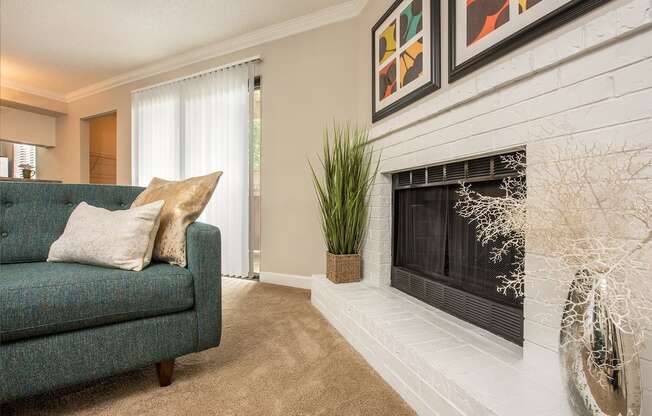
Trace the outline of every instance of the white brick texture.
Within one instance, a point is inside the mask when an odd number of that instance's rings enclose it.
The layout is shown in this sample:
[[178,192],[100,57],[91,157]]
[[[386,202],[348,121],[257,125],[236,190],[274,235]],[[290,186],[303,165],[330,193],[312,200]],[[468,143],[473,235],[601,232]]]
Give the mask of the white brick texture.
[[[391,174],[397,171],[519,147],[543,149],[561,141],[580,141],[586,143],[604,143],[617,138],[629,146],[652,141],[652,0],[634,0],[621,2],[582,25],[560,30],[532,48],[521,48],[489,69],[471,75],[443,88],[398,116],[374,125],[371,133],[376,151],[381,155],[380,174],[371,198],[370,225],[364,250],[364,283],[372,287],[387,287],[390,281],[391,241]],[[407,399],[412,399],[419,414],[473,414],[450,385],[441,385],[404,373],[409,366],[409,355],[379,341],[372,341],[354,333],[358,330],[352,321],[344,330],[357,340],[360,351],[369,351],[367,359],[381,367],[379,371]],[[540,365],[541,361],[556,363],[560,311],[525,301],[525,342],[522,360],[517,364],[532,371],[534,377],[558,377],[558,369]],[[652,415],[652,348],[648,345],[642,357],[643,383],[646,390],[642,401]],[[493,407],[495,414],[510,414],[508,409]],[[537,261],[538,253],[528,253],[528,261]],[[533,291],[550,290],[544,287],[527,287]],[[536,192],[532,192],[529,203],[536,203]],[[451,402],[460,403],[450,411]],[[479,399],[480,410],[486,404]]]

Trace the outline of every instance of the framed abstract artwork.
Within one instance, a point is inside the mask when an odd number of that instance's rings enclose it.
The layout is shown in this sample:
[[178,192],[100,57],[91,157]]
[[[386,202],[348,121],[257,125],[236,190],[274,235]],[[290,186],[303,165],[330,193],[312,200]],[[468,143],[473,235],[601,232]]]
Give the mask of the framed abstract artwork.
[[438,89],[440,85],[440,32],[440,0],[397,0],[372,28],[372,121],[376,122]]
[[449,83],[456,80],[536,38],[610,0],[449,0]]

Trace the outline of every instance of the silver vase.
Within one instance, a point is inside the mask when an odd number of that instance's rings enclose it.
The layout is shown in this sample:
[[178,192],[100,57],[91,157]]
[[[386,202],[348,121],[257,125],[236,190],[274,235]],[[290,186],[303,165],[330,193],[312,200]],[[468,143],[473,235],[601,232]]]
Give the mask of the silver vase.
[[[641,412],[641,385],[640,368],[638,359],[631,359],[634,349],[634,340],[632,336],[621,331],[615,326],[609,312],[602,301],[604,294],[604,289],[596,284],[586,273],[580,273],[571,285],[563,315],[560,337],[560,352],[561,366],[565,377],[568,398],[573,409],[578,416],[639,416]],[[585,337],[589,339],[592,347],[590,352],[585,344],[576,341]],[[604,368],[590,368],[592,362],[606,364]],[[582,322],[578,317],[584,317],[589,323]],[[592,293],[589,298],[586,293]],[[570,325],[565,324],[572,321]]]

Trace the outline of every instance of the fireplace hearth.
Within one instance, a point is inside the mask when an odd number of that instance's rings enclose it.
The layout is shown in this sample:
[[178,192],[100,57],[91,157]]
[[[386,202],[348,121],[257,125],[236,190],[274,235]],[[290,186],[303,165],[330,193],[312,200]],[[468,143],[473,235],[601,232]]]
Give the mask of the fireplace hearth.
[[517,175],[503,161],[499,155],[477,159],[427,167],[393,174],[393,207],[394,211],[393,256],[391,279],[392,286],[418,299],[519,345],[523,344],[523,299],[499,293],[497,289],[500,283],[498,276],[509,273],[513,265],[513,253],[503,257],[502,262],[494,263],[490,258],[491,245],[483,245],[476,240],[475,225],[457,214],[454,208],[461,180],[471,184],[474,189],[483,194],[497,196],[503,192],[500,188],[501,178]]

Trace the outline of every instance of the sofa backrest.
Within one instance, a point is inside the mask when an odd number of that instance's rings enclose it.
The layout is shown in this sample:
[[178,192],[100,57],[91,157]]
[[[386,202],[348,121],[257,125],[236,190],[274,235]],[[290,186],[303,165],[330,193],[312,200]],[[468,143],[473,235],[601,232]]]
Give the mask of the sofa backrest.
[[42,261],[47,259],[50,246],[62,233],[70,215],[79,202],[84,201],[91,205],[105,208],[110,210],[127,209],[143,188],[126,186],[63,184],[28,182],[10,182],[0,181],[0,264]]

